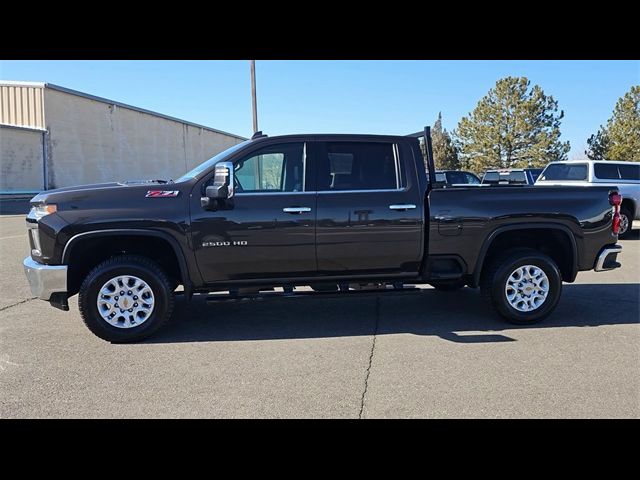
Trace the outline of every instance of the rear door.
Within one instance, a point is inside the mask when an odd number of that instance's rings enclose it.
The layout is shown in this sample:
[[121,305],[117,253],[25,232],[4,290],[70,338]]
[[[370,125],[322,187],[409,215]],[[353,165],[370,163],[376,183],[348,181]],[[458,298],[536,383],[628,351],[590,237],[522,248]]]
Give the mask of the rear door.
[[316,167],[317,199],[316,254],[319,274],[326,275],[389,274],[414,273],[418,271],[422,253],[423,227],[423,202],[421,197],[412,153],[408,147],[391,141],[362,141],[356,142],[328,141],[313,143],[313,154]]

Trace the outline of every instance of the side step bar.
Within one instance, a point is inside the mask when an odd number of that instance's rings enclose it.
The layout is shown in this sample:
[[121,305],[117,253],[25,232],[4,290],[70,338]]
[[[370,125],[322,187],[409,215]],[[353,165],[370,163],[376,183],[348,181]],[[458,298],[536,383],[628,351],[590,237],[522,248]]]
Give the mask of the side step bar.
[[371,296],[378,296],[393,293],[397,294],[420,293],[422,289],[412,286],[405,286],[403,285],[399,288],[394,287],[390,288],[371,289],[351,290],[342,290],[330,292],[302,291],[297,291],[294,289],[285,288],[283,292],[266,291],[262,293],[241,295],[236,295],[224,292],[216,293],[207,295],[206,302],[211,303],[257,300],[280,298],[339,298],[360,296],[364,297]]

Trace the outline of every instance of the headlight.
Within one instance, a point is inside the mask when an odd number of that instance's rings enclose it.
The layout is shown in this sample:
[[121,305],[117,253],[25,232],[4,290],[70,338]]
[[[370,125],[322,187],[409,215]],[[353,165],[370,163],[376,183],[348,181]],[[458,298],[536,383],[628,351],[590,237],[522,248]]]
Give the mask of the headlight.
[[46,205],[42,204],[38,205],[32,207],[29,213],[28,217],[36,220],[36,221],[49,214],[57,212],[57,205],[53,204]]

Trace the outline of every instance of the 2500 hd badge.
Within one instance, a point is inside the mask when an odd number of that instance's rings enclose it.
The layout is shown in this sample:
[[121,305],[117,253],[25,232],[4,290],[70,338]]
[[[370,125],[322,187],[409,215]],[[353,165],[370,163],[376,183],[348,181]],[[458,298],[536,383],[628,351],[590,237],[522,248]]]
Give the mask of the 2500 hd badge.
[[202,245],[204,247],[215,247],[236,246],[247,246],[249,242],[245,241],[217,241],[215,242],[203,242]]

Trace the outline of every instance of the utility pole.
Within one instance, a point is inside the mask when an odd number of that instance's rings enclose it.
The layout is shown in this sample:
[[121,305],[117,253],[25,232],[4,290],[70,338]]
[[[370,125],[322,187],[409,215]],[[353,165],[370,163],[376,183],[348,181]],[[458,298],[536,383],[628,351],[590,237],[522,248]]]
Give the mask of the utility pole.
[[250,60],[251,82],[252,105],[253,119],[253,129],[254,135],[258,130],[257,107],[256,89],[255,70],[255,60]]

